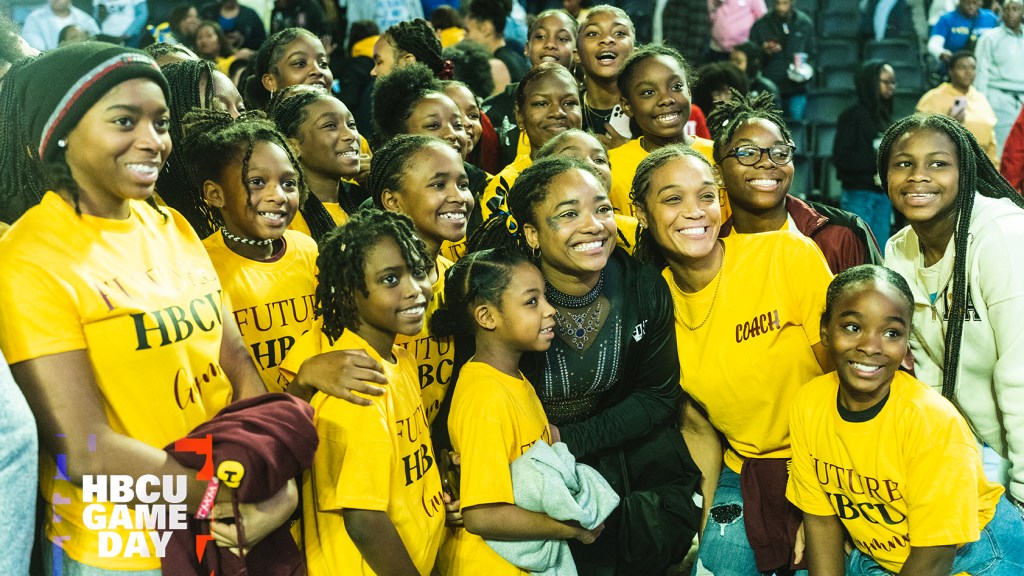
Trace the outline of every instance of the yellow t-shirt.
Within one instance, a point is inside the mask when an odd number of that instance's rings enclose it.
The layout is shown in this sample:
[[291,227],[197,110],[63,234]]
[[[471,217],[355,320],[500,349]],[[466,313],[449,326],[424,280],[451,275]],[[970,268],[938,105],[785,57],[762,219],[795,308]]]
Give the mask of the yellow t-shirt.
[[857,548],[891,572],[900,572],[912,546],[960,545],[978,540],[981,531],[994,516],[995,508],[1004,488],[986,480],[976,440],[960,413],[940,395],[906,373],[896,371],[886,403],[870,421],[851,422],[843,418],[836,408],[839,382],[835,372],[811,380],[795,395],[790,421],[793,452],[791,472],[786,497],[805,512],[821,516],[839,516]]
[[[617,212],[635,217],[635,211],[630,200],[630,192],[636,171],[641,161],[650,154],[642,146],[642,136],[613,149],[608,152],[612,175],[612,183],[610,195],[611,201]],[[713,154],[713,141],[698,137],[692,137],[693,141],[690,147],[706,158],[711,165],[715,165]],[[731,214],[731,209],[723,187],[720,191],[722,207],[722,218],[724,222]]]
[[[218,363],[223,330],[222,311],[227,307],[216,272],[190,224],[174,210],[165,208],[160,213],[141,201],[132,201],[130,218],[118,221],[76,214],[74,208],[54,193],[47,192],[40,204],[30,209],[0,241],[0,303],[0,346],[11,364],[71,351],[86,350],[111,430],[160,449],[191,431],[232,401],[232,388]],[[100,558],[99,531],[85,528],[83,489],[59,478],[53,454],[41,456],[40,490],[47,503],[44,528],[48,538],[61,544],[71,558],[88,565],[113,570],[144,570],[160,568],[158,557]],[[111,530],[119,533],[123,541],[141,536],[148,542],[145,531]],[[106,504],[103,517],[110,518],[115,505]],[[72,439],[86,444],[89,438]],[[151,544],[145,550],[154,556]]]
[[202,241],[221,280],[223,288],[232,303],[234,317],[269,392],[284,392],[288,384],[280,375],[278,367],[298,337],[307,331],[313,322],[315,298],[317,245],[310,237],[289,229],[284,235],[285,251],[277,260],[270,262],[255,261],[237,254],[225,245],[223,234],[218,231]]
[[[344,210],[338,202],[323,202],[322,204],[337,226],[345,224],[349,218],[348,214]],[[311,237],[311,231],[301,212],[296,212],[295,216],[287,229],[301,232]]]
[[428,329],[429,321],[435,311],[444,305],[445,272],[454,264],[440,255],[436,260],[438,277],[432,288],[432,297],[427,306],[424,325],[420,332],[413,337],[400,334],[396,337],[395,345],[407,349],[413,356],[417,365],[417,371],[422,401],[428,422],[432,423],[451,383],[454,364],[454,343],[451,337],[436,339],[430,336]]
[[[673,297],[682,388],[705,409],[711,422],[728,440],[724,463],[739,474],[744,457],[785,458],[791,457],[787,417],[793,396],[804,383],[823,373],[810,346],[820,342],[820,319],[831,274],[825,260],[813,242],[788,231],[724,237],[725,252],[723,268],[707,286],[695,294],[682,293],[668,267],[663,273]],[[707,317],[703,326],[692,331],[682,323],[697,326]]]
[[429,575],[434,565],[443,530],[445,514],[441,485],[423,406],[420,399],[414,361],[407,351],[397,346],[393,347],[394,362],[382,359],[361,337],[348,330],[331,346],[318,321],[295,345],[280,370],[291,378],[305,359],[327,351],[361,349],[383,365],[389,384],[383,397],[368,397],[374,404],[366,408],[318,392],[310,401],[315,411],[314,422],[321,440],[312,468],[304,473],[302,486],[306,557],[309,575],[375,575],[346,531],[342,509],[385,511],[394,525],[409,555],[422,576]]
[[[531,383],[524,378],[513,378],[484,363],[470,361],[462,369],[453,399],[448,425],[454,449],[461,457],[460,499],[463,508],[482,504],[501,503],[514,504],[510,464],[540,439],[551,444],[548,421],[540,401]],[[488,546],[480,536],[473,535],[464,529],[458,529],[445,544],[446,576],[467,576],[485,574],[489,576],[517,576],[529,574],[503,559]]]
[[528,153],[516,157],[512,163],[508,165],[493,178],[488,183],[484,190],[481,200],[481,212],[482,216],[485,221],[489,218],[493,211],[489,205],[490,200],[498,196],[505,197],[518,177],[521,172],[532,165],[532,159]]

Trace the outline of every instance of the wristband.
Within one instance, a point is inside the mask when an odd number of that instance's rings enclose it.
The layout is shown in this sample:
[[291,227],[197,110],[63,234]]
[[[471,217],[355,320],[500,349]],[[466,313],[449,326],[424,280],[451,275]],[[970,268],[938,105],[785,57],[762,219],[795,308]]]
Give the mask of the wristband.
[[209,519],[219,488],[219,480],[215,475],[209,482],[194,518],[201,520]]

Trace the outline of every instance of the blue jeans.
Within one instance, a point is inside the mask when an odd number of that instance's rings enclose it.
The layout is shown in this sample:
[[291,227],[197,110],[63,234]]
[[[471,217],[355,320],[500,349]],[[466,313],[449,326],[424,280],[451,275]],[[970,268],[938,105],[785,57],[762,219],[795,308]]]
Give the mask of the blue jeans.
[[[1018,576],[1024,573],[1024,559],[1020,556],[1024,548],[1024,519],[1014,506],[1003,496],[999,500],[994,517],[982,531],[978,541],[964,545],[957,551],[950,574],[965,572],[973,576]],[[893,574],[880,566],[872,559],[855,548],[847,560],[846,576],[888,576]]]
[[884,250],[886,242],[890,235],[892,213],[893,209],[890,201],[886,194],[868,190],[851,190],[844,187],[841,194],[840,205],[842,209],[852,212],[863,219],[868,225],[875,237],[881,249]]
[[[752,549],[747,538],[742,511],[742,499],[738,474],[727,467],[723,466],[712,506],[712,510],[700,540],[698,557],[690,576],[760,576],[765,573],[758,571]],[[797,571],[796,576],[807,576],[807,571]],[[724,514],[730,508],[732,513]],[[717,508],[720,514],[714,513]]]

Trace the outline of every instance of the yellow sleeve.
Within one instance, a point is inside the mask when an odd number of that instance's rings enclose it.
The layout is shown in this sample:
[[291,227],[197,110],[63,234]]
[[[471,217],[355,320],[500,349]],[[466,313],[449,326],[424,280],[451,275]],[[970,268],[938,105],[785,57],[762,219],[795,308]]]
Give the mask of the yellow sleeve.
[[785,243],[785,253],[775,262],[788,262],[791,266],[786,272],[790,285],[789,293],[794,300],[794,310],[798,311],[807,341],[812,346],[820,342],[820,319],[825,306],[825,298],[828,286],[833,278],[827,262],[820,250],[811,240],[792,234],[786,234],[797,241]]
[[289,382],[293,379],[299,370],[303,362],[312,357],[318,355],[321,351],[321,343],[322,333],[320,329],[320,320],[316,320],[311,328],[304,334],[298,338],[283,360],[279,363],[278,368],[284,378]]
[[313,470],[318,511],[339,511],[346,508],[381,511],[388,511],[394,457],[385,398],[377,397],[371,407],[357,406],[346,401],[319,395],[312,403],[316,409],[315,422],[320,439],[320,445],[316,453]]
[[[49,355],[86,348],[86,339],[81,317],[77,304],[78,297],[72,286],[62,281],[42,266],[18,257],[13,263],[7,260],[0,275],[0,302],[4,302],[4,313],[0,314],[0,344],[8,362],[12,364]],[[23,248],[7,242],[3,250],[18,250]]]
[[907,473],[903,496],[907,501],[910,539],[914,546],[936,546],[967,543],[978,540],[981,528],[979,524],[979,496],[980,454],[976,442],[957,414],[944,419],[935,413],[919,420],[915,430],[909,432],[906,444],[911,453],[907,455]]
[[449,428],[453,443],[461,457],[460,498],[463,507],[494,503],[514,503],[509,456],[516,441],[512,419],[513,406],[511,400],[499,387],[482,380],[471,382],[461,382],[462,388],[449,420]]
[[815,392],[822,390],[821,386],[815,386],[816,380],[801,389],[790,412],[790,439],[792,447],[792,460],[786,493],[787,499],[804,512],[820,516],[835,516],[835,511],[817,479],[814,468],[814,461],[810,452],[809,440],[822,431],[809,429],[805,416],[815,409],[813,398]]

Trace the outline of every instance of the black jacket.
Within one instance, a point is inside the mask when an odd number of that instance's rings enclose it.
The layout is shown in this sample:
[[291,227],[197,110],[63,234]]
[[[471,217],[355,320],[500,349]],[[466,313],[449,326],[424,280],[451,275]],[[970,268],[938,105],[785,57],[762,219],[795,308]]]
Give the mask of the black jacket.
[[875,142],[892,122],[892,100],[882,101],[879,95],[879,72],[884,63],[880,60],[870,60],[863,63],[856,76],[856,83],[858,102],[842,112],[838,120],[832,155],[832,160],[836,167],[837,175],[846,190],[869,190],[882,193],[881,187],[875,184],[874,177],[877,171]]
[[782,50],[774,54],[765,54],[761,72],[776,84],[784,97],[806,92],[807,83],[796,83],[788,78],[787,71],[796,53],[807,53],[810,65],[814,67],[816,52],[814,25],[809,16],[794,7],[785,17],[780,17],[774,10],[769,12],[754,24],[751,29],[749,40],[759,46],[770,40],[780,42]]

